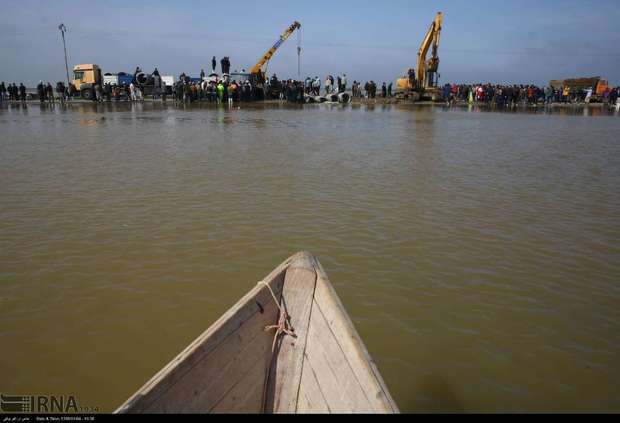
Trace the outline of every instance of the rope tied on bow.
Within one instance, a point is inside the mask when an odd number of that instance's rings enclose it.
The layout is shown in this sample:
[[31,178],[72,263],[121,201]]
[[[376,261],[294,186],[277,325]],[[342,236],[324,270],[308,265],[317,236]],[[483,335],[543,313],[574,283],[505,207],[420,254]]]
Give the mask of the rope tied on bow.
[[274,336],[272,344],[271,355],[268,366],[266,370],[264,385],[263,390],[262,406],[261,410],[264,414],[267,400],[267,389],[273,361],[277,340],[282,334],[291,336],[295,338],[297,337],[295,331],[290,322],[290,317],[286,311],[281,305],[268,283],[262,280],[257,283],[267,287],[274,301],[280,312],[279,314],[278,323],[274,325],[268,325],[264,327],[264,331],[276,330]]
[[267,287],[274,301],[280,312],[278,322],[277,324],[265,326],[264,330],[269,331],[275,329],[274,339],[272,345],[272,354],[275,350],[275,346],[278,338],[281,334],[285,334],[293,337],[297,336],[294,329],[290,323],[290,317],[284,308],[280,304],[270,286],[265,281],[261,281],[257,284],[262,285]]

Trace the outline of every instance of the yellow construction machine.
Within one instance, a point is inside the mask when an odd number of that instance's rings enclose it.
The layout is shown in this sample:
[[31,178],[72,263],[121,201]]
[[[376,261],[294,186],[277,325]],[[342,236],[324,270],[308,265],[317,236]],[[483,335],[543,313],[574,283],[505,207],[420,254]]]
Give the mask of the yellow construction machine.
[[275,53],[282,43],[288,39],[292,35],[294,31],[301,28],[301,24],[296,21],[291,25],[281,34],[279,38],[275,43],[263,56],[250,70],[250,75],[252,75],[258,80],[264,81],[266,77],[263,67],[265,66]]
[[[267,78],[265,70],[263,69],[282,44],[297,30],[301,28],[301,24],[296,21],[283,32],[275,43],[247,73],[245,71],[240,73],[236,72],[229,74],[230,79],[238,82],[246,80],[251,81],[253,85],[260,89],[256,91],[257,99],[262,99],[265,97],[272,97],[274,93],[274,88],[273,84],[269,84],[269,88],[267,91],[265,85]],[[298,45],[298,56],[301,49]]]
[[[438,12],[435,18],[425,36],[418,52],[417,63],[417,69],[409,69],[406,75],[396,81],[396,89],[395,93],[397,97],[411,99],[415,101],[420,100],[436,100],[440,98],[441,92],[437,86],[438,80],[438,72],[439,61],[438,50],[442,26],[443,16],[443,12]],[[428,62],[426,58],[429,50],[431,50],[431,57]]]

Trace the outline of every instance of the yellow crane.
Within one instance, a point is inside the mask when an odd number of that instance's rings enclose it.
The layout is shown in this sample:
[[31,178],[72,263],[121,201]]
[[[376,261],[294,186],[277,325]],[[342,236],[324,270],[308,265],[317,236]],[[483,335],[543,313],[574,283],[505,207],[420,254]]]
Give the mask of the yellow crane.
[[[396,85],[396,94],[400,96],[409,97],[418,99],[424,96],[431,98],[437,94],[437,74],[439,62],[438,50],[443,19],[443,12],[438,12],[434,20],[431,24],[419,48],[417,60],[417,69],[409,69],[408,74],[403,77],[398,79]],[[426,60],[429,50],[431,50],[431,57],[428,61]]]
[[279,38],[275,43],[263,56],[250,70],[250,74],[258,81],[263,82],[265,81],[265,75],[263,69],[266,63],[270,60],[277,50],[290,36],[296,30],[301,28],[301,24],[296,21],[291,25],[281,34]]

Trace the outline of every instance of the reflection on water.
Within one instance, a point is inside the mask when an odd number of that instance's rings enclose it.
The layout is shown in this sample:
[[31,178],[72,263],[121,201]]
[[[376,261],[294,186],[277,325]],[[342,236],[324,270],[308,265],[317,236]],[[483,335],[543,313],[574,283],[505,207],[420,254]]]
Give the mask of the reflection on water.
[[230,109],[206,104],[181,106],[149,104],[78,104],[65,107],[12,106],[0,108],[0,343],[0,392],[77,393],[79,402],[112,410],[286,257],[303,248],[318,255],[402,411],[499,411],[620,410],[620,296],[619,223],[620,149],[615,136],[620,126],[616,113],[600,109],[559,109],[498,112],[486,109],[372,105],[320,105],[252,104]]

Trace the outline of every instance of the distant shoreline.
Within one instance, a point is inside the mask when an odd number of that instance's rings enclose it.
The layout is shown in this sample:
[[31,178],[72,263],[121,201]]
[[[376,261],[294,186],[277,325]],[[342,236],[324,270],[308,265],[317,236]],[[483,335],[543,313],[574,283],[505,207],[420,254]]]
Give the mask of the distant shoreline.
[[[519,104],[507,107],[503,107],[492,104],[475,102],[471,104],[465,101],[456,101],[449,106],[462,108],[469,107],[475,107],[500,110],[523,109],[530,109],[532,110],[553,108],[557,109],[561,108],[568,109],[586,109],[590,108],[595,109],[613,109],[617,106],[605,103],[581,103]],[[379,97],[372,99],[355,97],[351,99],[351,102],[344,104],[365,105],[405,105],[431,107],[446,107],[447,103],[443,102],[422,101],[414,102],[403,99],[398,99],[394,97],[388,98]],[[78,98],[66,102],[67,105],[88,104],[99,104],[103,105],[110,104],[133,104],[129,101],[106,101],[99,103],[90,100],[86,100]],[[286,103],[286,100],[265,100],[261,101],[240,104],[277,104]],[[141,103],[152,103],[175,104],[174,100],[170,98],[164,102],[160,99],[153,100],[146,98]],[[43,104],[37,99],[25,100],[27,105],[36,105]],[[19,101],[10,102],[4,100],[0,105],[19,105],[23,103]],[[207,105],[212,103],[206,102],[190,103],[193,104],[203,104]],[[60,105],[60,102],[56,101],[54,105]],[[45,107],[51,104],[46,102]],[[241,103],[234,103],[237,105]]]

